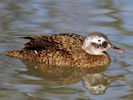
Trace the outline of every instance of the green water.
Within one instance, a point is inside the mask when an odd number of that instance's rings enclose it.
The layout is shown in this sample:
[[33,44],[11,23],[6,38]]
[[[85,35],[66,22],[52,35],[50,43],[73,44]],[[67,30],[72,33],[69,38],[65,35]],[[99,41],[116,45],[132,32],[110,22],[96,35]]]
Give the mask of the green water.
[[[108,100],[133,100],[133,0],[0,0],[0,100]],[[121,54],[108,51],[111,57],[112,62],[109,67],[105,70],[98,73],[90,73],[87,69],[63,68],[59,70],[54,71],[53,67],[49,67],[47,66],[43,69],[36,69],[36,66],[44,66],[32,63],[28,64],[17,59],[11,58],[4,55],[4,52],[11,49],[20,49],[26,41],[17,37],[28,35],[39,34],[45,34],[63,32],[73,32],[78,33],[84,35],[93,31],[97,31],[105,33],[113,43],[125,50],[125,53]],[[97,90],[96,86],[99,84],[102,84],[102,90]],[[91,83],[94,87],[88,87]],[[95,78],[96,82],[93,80]]]

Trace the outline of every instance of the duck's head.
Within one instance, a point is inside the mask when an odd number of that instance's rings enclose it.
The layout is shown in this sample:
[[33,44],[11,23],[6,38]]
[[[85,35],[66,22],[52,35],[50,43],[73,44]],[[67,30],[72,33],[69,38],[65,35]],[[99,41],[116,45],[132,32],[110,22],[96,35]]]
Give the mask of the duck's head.
[[108,40],[107,36],[102,33],[98,32],[91,32],[93,33],[88,33],[90,34],[86,36],[83,43],[82,48],[88,53],[94,55],[99,55],[104,53],[104,51],[109,50],[110,50],[122,53],[123,51],[123,50],[119,48],[114,45]]

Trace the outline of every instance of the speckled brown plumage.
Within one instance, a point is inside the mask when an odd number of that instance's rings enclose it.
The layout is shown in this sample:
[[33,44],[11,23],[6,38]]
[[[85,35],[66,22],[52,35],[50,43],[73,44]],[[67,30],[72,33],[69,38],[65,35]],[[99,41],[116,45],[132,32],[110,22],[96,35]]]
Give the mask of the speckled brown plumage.
[[18,51],[9,51],[6,53],[8,56],[25,59],[29,59],[27,60],[42,62],[46,64],[63,66],[67,66],[72,65],[70,66],[85,67],[89,67],[100,66],[109,64],[110,60],[108,54],[104,53],[100,55],[91,55],[84,51],[81,47],[83,43],[84,38],[82,35],[78,35],[73,33],[64,33],[60,34],[42,35],[37,35],[26,37],[24,37],[22,38],[29,39],[31,40],[29,42],[25,44],[25,46],[22,50]]

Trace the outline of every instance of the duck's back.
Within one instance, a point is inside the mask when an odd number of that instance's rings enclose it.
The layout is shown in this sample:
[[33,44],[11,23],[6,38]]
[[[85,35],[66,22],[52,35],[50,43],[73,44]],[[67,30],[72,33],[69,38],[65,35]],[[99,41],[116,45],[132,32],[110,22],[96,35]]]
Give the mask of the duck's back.
[[76,49],[81,49],[81,46],[84,38],[83,36],[72,33],[63,33],[61,34],[42,35],[36,35],[28,37],[22,37],[26,39],[31,39],[29,40],[31,41],[25,44],[25,49],[28,50],[38,50],[51,49],[60,50],[69,51],[71,52],[75,50]]
[[[31,36],[23,37],[22,38],[30,40],[30,41],[25,44],[24,48],[18,51],[9,51],[6,53],[8,56],[20,58],[26,59],[35,60],[39,61],[41,59],[40,63],[41,62],[44,62],[44,58],[45,60],[47,59],[54,58],[52,59],[56,58],[54,56],[55,54],[57,58],[62,59],[67,59],[65,58],[69,57],[69,59],[73,59],[72,58],[73,53],[78,51],[82,49],[83,48],[81,48],[84,37],[83,36],[72,33],[62,33],[58,34],[42,35],[35,35]],[[52,56],[49,56],[50,55]]]

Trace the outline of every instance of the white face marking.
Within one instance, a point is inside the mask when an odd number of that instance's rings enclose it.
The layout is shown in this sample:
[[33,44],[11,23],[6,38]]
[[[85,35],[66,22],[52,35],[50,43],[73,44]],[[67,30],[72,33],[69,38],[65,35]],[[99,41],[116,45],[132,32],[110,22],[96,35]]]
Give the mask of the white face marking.
[[105,38],[96,36],[94,37],[91,39],[90,38],[90,42],[93,42],[98,44],[102,44],[105,40]]
[[104,53],[102,52],[106,50],[106,48],[96,48],[92,46],[91,47],[91,43],[95,43],[99,45],[100,44],[101,46],[103,42],[106,41],[107,41],[104,37],[94,36],[90,37],[86,37],[83,44],[82,48],[88,53],[97,55],[102,54]]
[[[92,43],[101,44],[106,40],[105,38],[96,36],[94,37],[87,37],[84,42],[84,45],[87,46]],[[100,40],[100,41],[99,42],[99,40]]]

